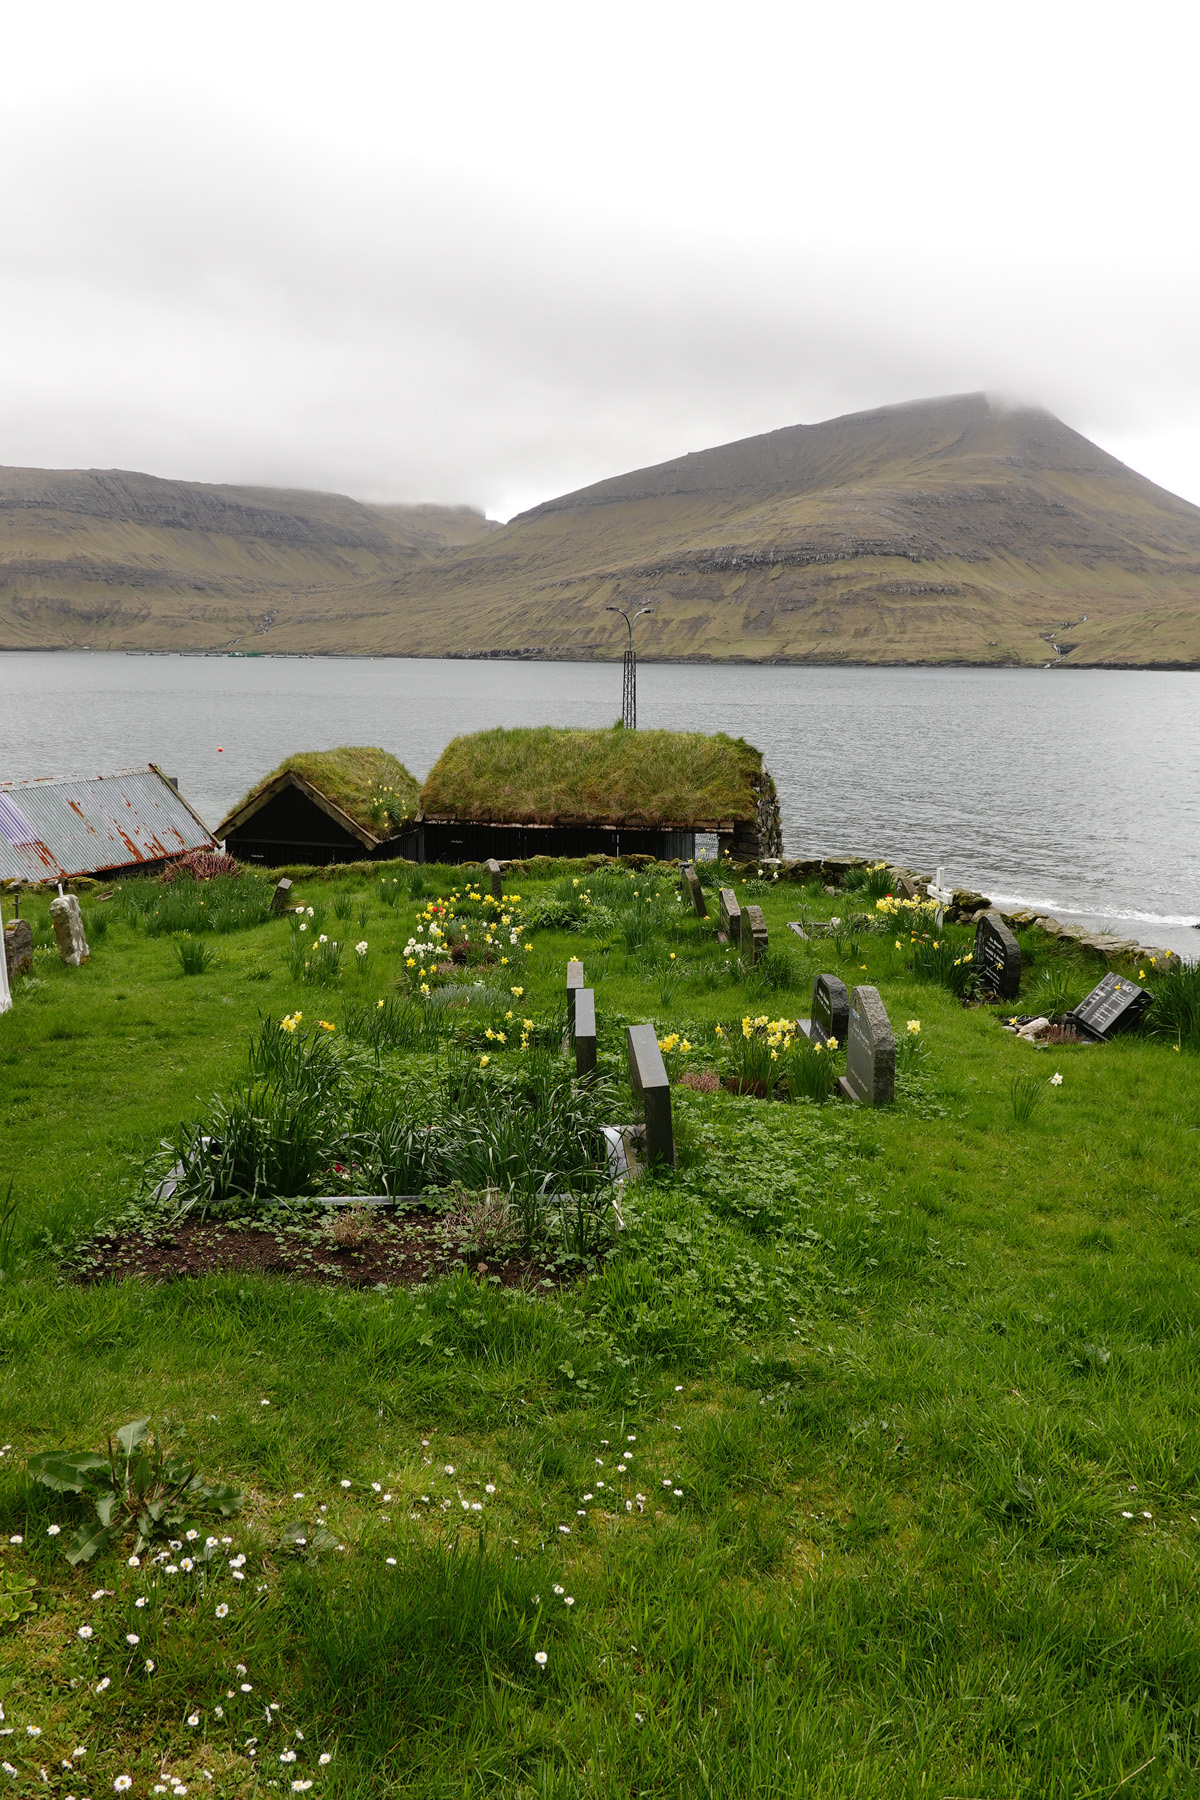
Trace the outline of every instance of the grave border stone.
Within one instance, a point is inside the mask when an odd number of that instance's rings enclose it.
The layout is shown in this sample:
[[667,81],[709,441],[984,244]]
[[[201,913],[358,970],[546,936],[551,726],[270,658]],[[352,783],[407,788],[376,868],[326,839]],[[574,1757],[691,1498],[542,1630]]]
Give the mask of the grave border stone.
[[[893,1103],[895,1095],[895,1075],[896,1047],[894,1031],[881,997],[875,987],[863,983],[851,990],[849,1025],[846,1044],[847,1073],[839,1079],[838,1088],[843,1097],[859,1104],[876,1107]],[[855,1047],[865,1039],[875,1053],[871,1057],[872,1081],[870,1091],[860,1092],[852,1077],[858,1073]],[[868,1038],[864,1020],[878,1034],[874,1040]]]
[[[828,1043],[831,1039],[836,1041],[839,1050],[845,1051],[848,1036],[850,1003],[848,990],[839,977],[828,972],[819,972],[814,976],[811,1002],[811,1018],[796,1021],[798,1028],[813,1042]],[[822,983],[826,984],[830,1004],[829,1009],[830,1028],[828,1032],[818,1018],[818,992]]]
[[270,911],[273,916],[281,915],[288,910],[293,883],[291,878],[282,877],[277,883],[272,895]]
[[567,964],[566,980],[567,1030],[568,1041],[574,1042],[576,997],[585,984],[583,962],[572,958]]
[[756,904],[750,904],[741,909],[739,951],[743,965],[753,968],[768,951],[768,931],[761,907]]
[[[1019,943],[996,909],[990,908],[977,920],[973,956],[973,967],[981,982],[997,1000],[1014,1000],[1018,996],[1022,970],[1022,956]],[[988,954],[988,945],[996,945],[992,955]],[[993,982],[988,975],[996,976]]]
[[[1153,995],[1130,979],[1109,969],[1079,1006],[1065,1016],[1065,1022],[1074,1026],[1086,1037],[1096,1042],[1104,1042],[1112,1035],[1119,1035],[1138,1027],[1153,1004]],[[1114,1009],[1108,1005],[1107,996],[1120,996],[1120,1005]],[[1085,1010],[1092,1006],[1092,1016],[1088,1017]],[[1103,994],[1107,997],[1102,1000],[1096,998]],[[1095,1022],[1098,1014],[1101,1022]]]
[[647,1161],[651,1164],[661,1161],[674,1166],[675,1158],[670,1084],[654,1026],[649,1024],[627,1026],[627,1050],[631,1087],[642,1096],[645,1112]]
[[503,874],[499,862],[494,858],[488,858],[485,865],[489,878],[492,898],[499,903],[503,902]]
[[708,918],[707,908],[702,886],[699,880],[694,864],[684,863],[680,867],[681,884],[686,884],[696,915],[703,920]]
[[594,989],[582,988],[576,991],[574,1041],[576,1077],[585,1080],[595,1075],[597,1066],[597,1034]]

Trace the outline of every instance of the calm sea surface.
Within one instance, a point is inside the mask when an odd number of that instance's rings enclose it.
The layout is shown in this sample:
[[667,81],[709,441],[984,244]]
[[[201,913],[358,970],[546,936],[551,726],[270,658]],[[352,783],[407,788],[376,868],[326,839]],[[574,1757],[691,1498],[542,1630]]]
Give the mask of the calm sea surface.
[[[1100,922],[1195,956],[1200,945],[1200,827],[1200,676],[1190,673],[776,668],[642,664],[639,670],[639,724],[741,734],[763,749],[780,791],[787,853],[874,853],[927,869],[943,862],[952,881],[976,886],[1001,901],[1035,903],[1068,918]],[[0,780],[109,771],[155,762],[177,777],[188,800],[214,826],[250,785],[293,750],[357,743],[382,745],[422,779],[452,735],[488,726],[524,723],[607,725],[620,713],[620,665],[347,659],[241,659],[107,654],[0,654]]]

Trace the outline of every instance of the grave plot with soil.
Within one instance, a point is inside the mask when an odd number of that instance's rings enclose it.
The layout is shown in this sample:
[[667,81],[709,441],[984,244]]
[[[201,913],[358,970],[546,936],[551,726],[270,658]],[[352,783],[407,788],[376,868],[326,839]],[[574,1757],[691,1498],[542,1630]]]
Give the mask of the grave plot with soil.
[[261,1220],[184,1219],[166,1230],[135,1230],[91,1240],[70,1261],[76,1279],[85,1284],[124,1279],[167,1281],[219,1273],[267,1275],[344,1288],[389,1288],[421,1285],[463,1271],[494,1286],[553,1289],[576,1272],[548,1249],[531,1254],[514,1241],[479,1241],[478,1220],[460,1212],[435,1213],[410,1208],[397,1213],[375,1207],[349,1208],[298,1221],[293,1214]]

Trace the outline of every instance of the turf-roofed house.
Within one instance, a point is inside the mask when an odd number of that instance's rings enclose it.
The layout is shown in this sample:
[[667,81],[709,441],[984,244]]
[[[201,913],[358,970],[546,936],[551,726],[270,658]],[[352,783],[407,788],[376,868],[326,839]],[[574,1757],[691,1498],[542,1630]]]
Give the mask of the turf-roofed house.
[[726,735],[623,729],[602,730],[539,728],[495,729],[454,738],[433,768],[420,794],[424,859],[444,863],[523,859],[538,854],[564,856],[649,854],[664,860],[693,857],[698,834],[715,834],[720,849],[745,859],[781,855],[779,808],[774,784],[758,749]]
[[257,784],[215,829],[229,853],[240,861],[274,867],[296,864],[319,865],[403,857],[420,860],[419,834],[415,828],[419,785],[402,764],[388,752],[374,747],[344,747],[294,754]]

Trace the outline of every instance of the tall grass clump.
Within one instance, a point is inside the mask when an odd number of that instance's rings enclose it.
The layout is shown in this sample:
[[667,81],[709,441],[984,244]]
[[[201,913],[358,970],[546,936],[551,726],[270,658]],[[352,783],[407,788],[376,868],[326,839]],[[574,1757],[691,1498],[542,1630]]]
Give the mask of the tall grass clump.
[[243,874],[236,876],[225,875],[202,881],[183,876],[166,885],[146,878],[131,882],[121,890],[120,903],[128,922],[141,927],[150,936],[211,933],[223,934],[258,926],[271,916],[272,889],[256,875]]
[[1164,973],[1155,979],[1152,988],[1154,1004],[1150,1017],[1150,1028],[1156,1034],[1168,1036],[1183,1048],[1200,1051],[1200,962],[1185,963],[1173,957]]
[[173,948],[176,958],[184,975],[202,975],[215,963],[215,954],[210,944],[203,940],[186,935],[175,940]]
[[970,943],[956,954],[956,947],[947,936],[936,937],[931,934],[922,934],[914,938],[911,949],[913,973],[920,979],[942,986],[960,998],[970,998],[977,992],[978,983],[975,974],[973,948]]
[[819,1040],[811,1040],[802,1032],[789,1039],[782,1061],[782,1080],[791,1101],[806,1099],[820,1104],[831,1098],[836,1090],[838,1079],[837,1051],[829,1048]]

